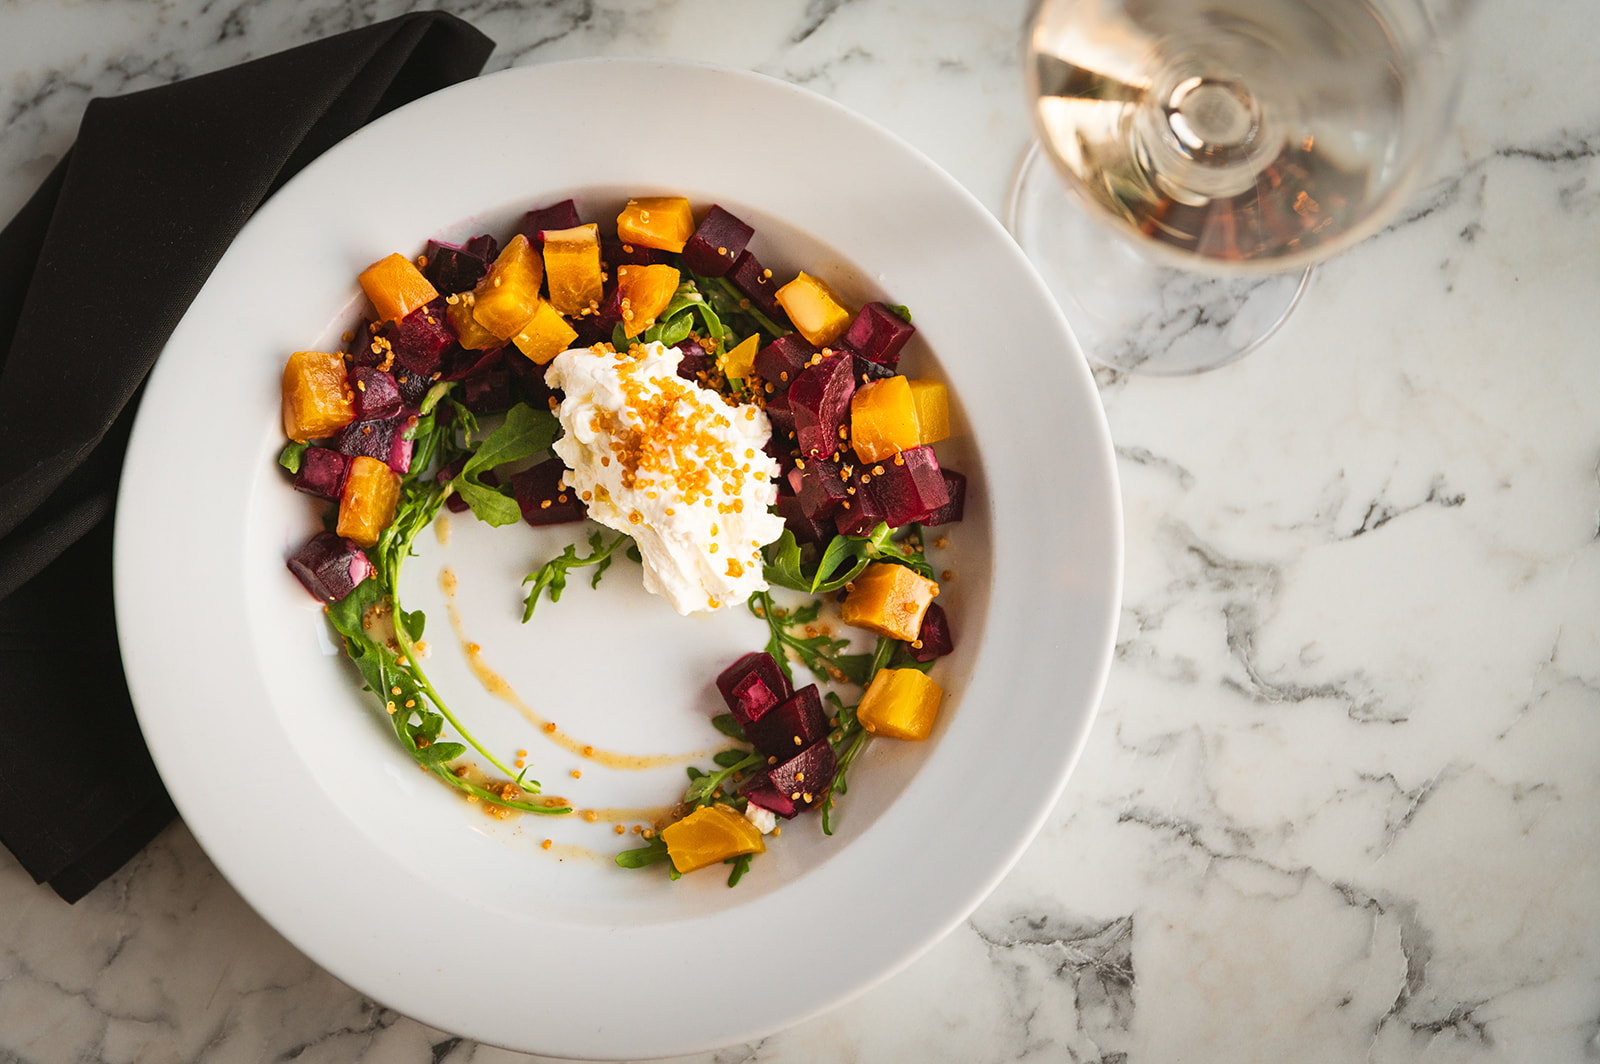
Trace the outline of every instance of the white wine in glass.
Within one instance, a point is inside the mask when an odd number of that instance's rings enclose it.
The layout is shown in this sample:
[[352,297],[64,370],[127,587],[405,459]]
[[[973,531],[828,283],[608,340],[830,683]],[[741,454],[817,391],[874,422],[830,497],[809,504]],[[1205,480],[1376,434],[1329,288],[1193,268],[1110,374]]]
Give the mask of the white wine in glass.
[[1270,335],[1301,293],[1309,266],[1377,231],[1412,191],[1452,115],[1461,69],[1455,49],[1467,0],[1043,0],[1029,24],[1025,70],[1038,144],[1024,165],[1010,203],[1012,230],[1051,284],[1092,359],[1119,369],[1168,374],[1194,372],[1230,362]]

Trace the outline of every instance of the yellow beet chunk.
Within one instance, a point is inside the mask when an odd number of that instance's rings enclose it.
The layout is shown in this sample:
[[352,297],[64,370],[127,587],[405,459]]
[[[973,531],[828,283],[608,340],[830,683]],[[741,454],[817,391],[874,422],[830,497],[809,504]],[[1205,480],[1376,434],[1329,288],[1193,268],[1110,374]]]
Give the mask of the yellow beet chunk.
[[438,292],[410,260],[397,253],[392,254],[372,264],[358,276],[359,283],[382,321],[397,320],[438,297]]
[[355,418],[354,397],[348,382],[343,356],[336,353],[304,351],[292,354],[286,364],[282,384],[282,413],[284,432],[292,441],[303,442],[328,436],[352,422]]
[[660,834],[667,847],[673,865],[679,873],[685,874],[739,855],[764,852],[765,848],[761,832],[742,815],[725,805],[716,804],[703,807],[663,829]]
[[850,436],[855,453],[863,462],[874,463],[893,457],[896,453],[916,446],[921,442],[917,413],[912,386],[903,376],[893,376],[868,383],[857,389],[852,397],[850,407],[851,415]]
[[944,383],[929,379],[916,379],[909,382],[915,408],[918,430],[918,443],[924,445],[944,440],[950,436],[948,393]]
[[847,598],[840,606],[840,617],[845,623],[896,639],[909,642],[917,638],[928,606],[939,591],[938,584],[905,566],[886,562],[874,562],[853,579]]
[[753,375],[753,360],[760,347],[760,334],[753,334],[721,356],[719,360],[720,367],[725,377],[732,379],[747,380]]
[[456,302],[447,305],[446,316],[455,332],[461,346],[469,350],[483,350],[501,345],[502,341],[477,321],[473,313],[473,297],[471,293],[463,293]]
[[597,224],[591,223],[573,228],[546,232],[543,255],[550,302],[560,314],[571,316],[597,309],[603,294],[603,280]]
[[617,220],[617,236],[622,243],[680,253],[696,228],[689,201],[682,197],[640,197],[629,201]]
[[340,502],[336,532],[364,547],[374,546],[380,535],[394,520],[400,492],[400,477],[383,462],[362,455],[353,459]]
[[857,718],[867,731],[893,738],[918,741],[928,738],[936,718],[943,691],[937,684],[916,668],[881,669],[875,676],[862,697],[857,709]]
[[850,324],[852,315],[826,283],[801,271],[795,279],[777,290],[775,297],[803,337],[815,346],[823,346],[838,338]]
[[477,322],[501,341],[510,340],[527,325],[541,302],[540,291],[544,274],[543,263],[525,235],[519,233],[510,240],[474,291],[472,313]]
[[557,355],[569,349],[577,334],[555,308],[549,303],[541,300],[532,318],[520,332],[512,338],[519,350],[536,364],[545,365]]
[[680,272],[672,266],[658,264],[654,265],[621,265],[616,269],[620,296],[622,322],[626,336],[632,338],[652,325],[660,314],[666,310],[677,290],[680,279]]

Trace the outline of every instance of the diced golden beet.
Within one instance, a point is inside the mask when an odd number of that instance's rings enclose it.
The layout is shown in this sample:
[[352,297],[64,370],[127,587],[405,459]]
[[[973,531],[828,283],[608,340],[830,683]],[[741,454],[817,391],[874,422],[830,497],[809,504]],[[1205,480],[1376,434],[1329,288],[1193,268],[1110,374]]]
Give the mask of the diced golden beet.
[[336,532],[364,547],[374,546],[380,535],[394,520],[400,491],[400,477],[384,462],[365,456],[353,457],[340,502]]
[[857,389],[851,399],[851,415],[850,438],[857,456],[864,462],[873,463],[891,458],[898,452],[917,446],[920,442],[918,418],[912,388],[906,378],[897,375],[868,383]]
[[934,724],[943,693],[941,687],[919,670],[911,668],[898,669],[881,669],[875,676],[863,695],[857,709],[857,718],[868,732],[893,738],[919,741],[927,738]]
[[847,598],[840,606],[840,617],[845,623],[886,636],[908,642],[916,639],[929,603],[940,593],[937,583],[920,575],[908,567],[888,562],[874,562],[853,579]]
[[518,349],[536,364],[546,365],[557,355],[569,349],[578,334],[549,302],[541,300],[532,318],[518,334],[511,339]]
[[456,334],[458,341],[463,348],[470,350],[483,350],[501,345],[502,341],[477,321],[473,313],[473,293],[463,293],[458,297],[457,302],[447,304],[446,316]]
[[393,253],[371,265],[358,276],[359,283],[376,310],[376,316],[380,321],[399,320],[414,310],[437,298],[438,293],[411,261],[398,253]]
[[525,235],[519,233],[509,241],[474,291],[472,314],[476,321],[501,341],[509,340],[525,327],[541,302],[540,291],[544,276],[543,263]]
[[826,283],[801,271],[795,279],[777,290],[775,297],[799,332],[812,344],[820,347],[838,338],[850,324],[852,315]]
[[670,303],[679,285],[680,273],[675,267],[657,264],[653,265],[622,265],[617,267],[617,278],[620,297],[622,322],[625,334],[631,338],[650,327]]
[[689,201],[682,197],[643,197],[630,199],[617,221],[617,237],[623,243],[681,253],[696,227]]
[[663,829],[660,834],[667,847],[673,865],[679,873],[685,874],[739,855],[764,852],[765,847],[761,832],[743,816],[728,806],[716,804],[703,807]]
[[354,394],[348,382],[343,356],[337,353],[302,351],[291,355],[287,362],[282,383],[282,415],[285,434],[292,440],[300,442],[327,437],[355,420]]
[[603,281],[597,225],[593,223],[568,229],[546,231],[543,252],[550,302],[559,313],[571,316],[596,308],[603,296]]
[[754,375],[753,360],[760,347],[760,334],[753,334],[727,352],[719,359],[720,367],[725,377],[731,379],[748,380]]
[[931,379],[917,379],[908,381],[915,407],[918,430],[918,444],[930,444],[946,439],[950,435],[948,395],[945,384]]

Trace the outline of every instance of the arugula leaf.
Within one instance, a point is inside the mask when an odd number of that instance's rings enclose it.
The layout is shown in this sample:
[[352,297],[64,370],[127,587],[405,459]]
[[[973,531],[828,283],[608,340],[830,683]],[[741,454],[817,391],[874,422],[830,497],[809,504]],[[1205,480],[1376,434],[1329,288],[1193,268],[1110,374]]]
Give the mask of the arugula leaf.
[[304,454],[309,447],[309,443],[291,441],[282,450],[278,458],[278,464],[292,474],[297,474],[300,470]]
[[912,314],[906,306],[894,304],[896,305],[887,305],[887,309],[895,314],[908,324],[912,324]]
[[532,457],[548,449],[560,434],[560,421],[547,410],[537,410],[525,403],[517,403],[507,412],[504,422],[490,433],[478,446],[463,468],[458,480],[507,463]]
[[499,527],[517,522],[521,517],[521,511],[517,503],[497,490],[470,479],[463,474],[451,482],[452,489],[461,495],[477,518],[494,527]]
[[522,620],[525,624],[532,616],[541,594],[548,590],[550,602],[558,602],[565,589],[569,573],[574,569],[592,566],[596,568],[591,580],[591,587],[597,587],[602,574],[610,566],[612,554],[626,541],[632,554],[632,540],[624,533],[620,533],[608,543],[604,542],[602,531],[596,530],[589,537],[590,555],[578,557],[576,544],[568,544],[562,554],[528,575],[521,583],[533,585],[524,600],[525,607]]
[[642,868],[668,859],[669,855],[666,843],[657,836],[649,841],[645,846],[623,851],[617,854],[614,859],[617,865],[624,868]]
[[808,571],[803,562],[803,553],[792,532],[786,529],[779,539],[764,549],[764,575],[769,584],[816,594],[826,594],[843,588],[873,562],[880,561],[904,565],[932,580],[934,572],[921,553],[920,526],[908,525],[901,529],[898,540],[885,523],[880,523],[869,536],[837,535],[830,541],[815,565]]
[[734,887],[749,869],[752,855],[747,853],[723,861],[733,867],[727,882],[729,888]]

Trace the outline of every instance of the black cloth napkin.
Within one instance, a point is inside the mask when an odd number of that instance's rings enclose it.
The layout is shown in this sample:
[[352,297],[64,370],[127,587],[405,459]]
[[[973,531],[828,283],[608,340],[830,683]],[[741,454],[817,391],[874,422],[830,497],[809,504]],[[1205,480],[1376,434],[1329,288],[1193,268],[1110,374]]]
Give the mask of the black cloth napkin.
[[[0,236],[0,839],[32,876],[74,902],[133,856],[176,815],[141,738],[122,674],[111,595],[112,518],[122,458],[140,387],[173,329],[245,221],[273,191],[315,157],[373,118],[432,91],[479,74],[494,42],[452,15],[422,12],[359,29],[191,80],[88,104],[75,144]],[[190,619],[172,618],[175,639]]]

